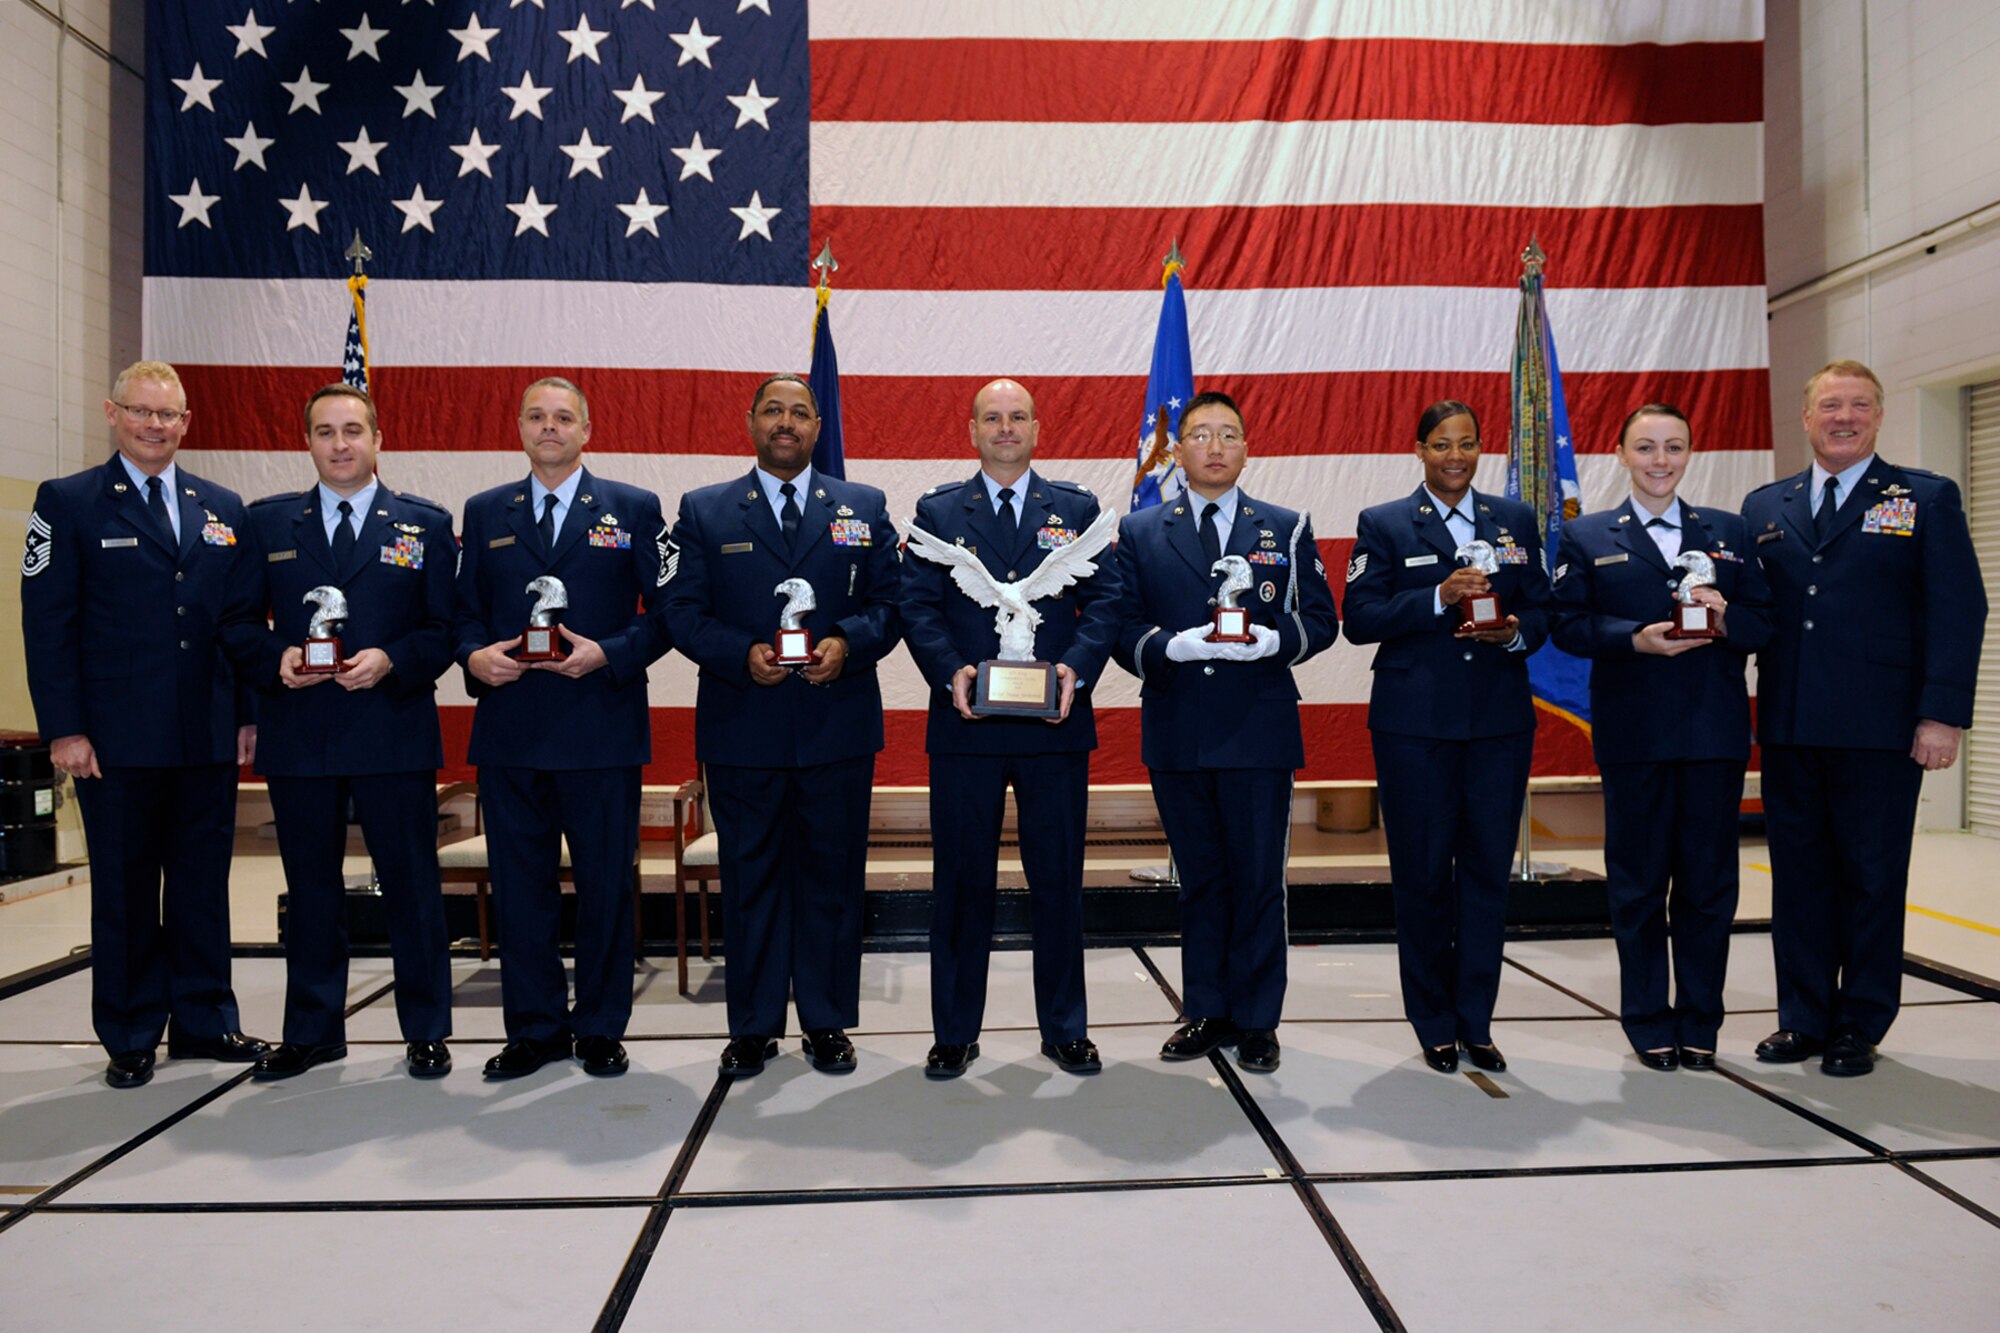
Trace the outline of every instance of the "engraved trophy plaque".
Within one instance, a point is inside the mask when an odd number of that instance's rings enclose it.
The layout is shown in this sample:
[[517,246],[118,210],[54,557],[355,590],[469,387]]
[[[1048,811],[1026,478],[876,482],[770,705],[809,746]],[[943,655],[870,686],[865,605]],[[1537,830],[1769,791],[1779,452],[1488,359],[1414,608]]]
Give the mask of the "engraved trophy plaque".
[[791,667],[810,665],[814,662],[812,633],[802,625],[803,617],[816,609],[816,597],[812,586],[805,579],[794,577],[780,582],[773,590],[773,594],[787,599],[780,613],[779,625],[774,642],[776,664]]
[[1223,581],[1211,601],[1214,608],[1213,623],[1208,640],[1220,643],[1248,643],[1254,641],[1249,626],[1249,610],[1239,605],[1238,598],[1251,587],[1253,581],[1248,561],[1236,554],[1220,557],[1211,567],[1210,573],[1223,575]]
[[566,585],[554,575],[542,575],[526,585],[526,591],[536,594],[537,598],[530,611],[529,622],[522,634],[520,647],[515,655],[518,661],[560,661],[568,655],[567,644],[557,627],[559,613],[568,608]]
[[[1476,631],[1504,628],[1508,621],[1497,594],[1489,591],[1460,598],[1459,606],[1464,625]],[[1493,545],[1483,540],[1474,540],[1457,547],[1455,558],[1460,566],[1475,569],[1489,578],[1498,572],[1498,559]]]
[[300,675],[337,674],[343,666],[342,648],[339,635],[349,617],[347,601],[341,589],[323,584],[307,591],[302,600],[317,607],[310,620],[301,663],[297,669]]
[[1715,612],[1709,607],[1692,599],[1695,588],[1716,585],[1716,572],[1713,558],[1707,553],[1698,549],[1681,552],[1673,563],[1674,568],[1684,571],[1674,594],[1675,603],[1672,626],[1665,636],[1671,639],[1695,639],[1722,637]]

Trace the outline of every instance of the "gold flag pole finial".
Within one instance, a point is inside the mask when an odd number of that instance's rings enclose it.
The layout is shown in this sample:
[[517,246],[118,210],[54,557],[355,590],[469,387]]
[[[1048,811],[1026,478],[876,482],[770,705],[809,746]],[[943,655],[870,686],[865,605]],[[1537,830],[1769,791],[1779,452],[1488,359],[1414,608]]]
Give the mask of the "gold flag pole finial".
[[1177,236],[1171,240],[1169,253],[1163,258],[1164,270],[1162,280],[1162,287],[1177,273],[1186,268],[1186,261],[1178,247]]
[[344,257],[352,261],[355,276],[365,276],[364,263],[373,258],[373,252],[363,241],[358,228],[354,232],[352,241],[344,253]]
[[811,266],[819,275],[816,285],[819,290],[824,291],[829,288],[832,273],[838,268],[838,263],[833,254],[829,237],[824,243],[821,251]]
[[1520,260],[1523,265],[1525,277],[1536,278],[1541,277],[1548,257],[1539,245],[1538,238],[1531,236],[1531,240],[1521,254]]

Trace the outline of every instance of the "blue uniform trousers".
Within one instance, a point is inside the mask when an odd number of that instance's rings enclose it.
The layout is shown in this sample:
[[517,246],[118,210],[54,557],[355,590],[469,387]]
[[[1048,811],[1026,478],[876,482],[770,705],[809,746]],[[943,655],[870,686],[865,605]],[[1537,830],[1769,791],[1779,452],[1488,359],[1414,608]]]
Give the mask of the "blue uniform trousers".
[[238,770],[233,763],[158,768],[103,767],[103,777],[75,781],[90,849],[93,1025],[99,1040],[112,1055],[156,1048],[170,1023],[174,1039],[201,1041],[241,1029],[238,1007],[231,986],[228,881],[234,833]]
[[724,904],[725,992],[730,1037],[783,1035],[788,998],[795,1002],[803,1030],[857,1026],[868,823],[875,757],[872,753],[824,764],[789,768],[755,768],[710,764],[705,767],[710,803],[719,837],[719,865]]
[[[622,1038],[632,1010],[634,948],[631,893],[640,801],[640,766],[558,771],[483,764],[477,771],[484,808],[501,959],[503,1012],[508,1040],[554,1041],[592,1036]],[[560,854],[567,836],[576,895],[575,1002],[570,1007],[560,952]]]
[[1151,774],[1152,788],[1180,879],[1182,998],[1186,1017],[1227,1019],[1246,1029],[1271,1029],[1279,1023],[1287,980],[1286,869],[1293,776],[1287,768],[1173,771],[1155,769]]
[[1780,1027],[1824,1040],[1850,1025],[1870,1044],[1882,1041],[1900,1008],[1906,888],[1915,816],[1923,770],[1903,751],[1768,745],[1763,746],[1763,791],[1773,872],[1772,937],[1777,972]]
[[1372,735],[1382,821],[1390,857],[1396,929],[1405,1012],[1422,1045],[1487,1044],[1502,964],[1511,856],[1516,845],[1534,738],[1532,732],[1466,740],[1432,739],[1375,731]]
[[1011,755],[930,754],[930,804],[936,880],[931,940],[934,1033],[940,1043],[968,1044],[978,1038],[983,1018],[997,894],[997,856],[1009,783],[1015,791],[1021,858],[1030,893],[1034,988],[1041,1038],[1058,1045],[1088,1035],[1083,961],[1081,888],[1088,798],[1089,751]]
[[436,851],[435,772],[422,771],[346,777],[269,777],[268,783],[289,897],[286,939],[287,977],[284,1042],[306,1046],[344,1043],[349,956],[342,866],[348,839],[347,808],[350,796],[381,885],[394,971],[394,997],[402,1036],[409,1042],[447,1039],[452,1029],[449,950]]
[[[1740,760],[1602,764],[1607,895],[1621,971],[1620,1021],[1636,1051],[1681,1045],[1713,1051],[1724,1014],[1723,994],[1732,922],[1736,913],[1739,883],[1737,823],[1746,765]],[[1669,967],[1675,992],[1669,999]]]

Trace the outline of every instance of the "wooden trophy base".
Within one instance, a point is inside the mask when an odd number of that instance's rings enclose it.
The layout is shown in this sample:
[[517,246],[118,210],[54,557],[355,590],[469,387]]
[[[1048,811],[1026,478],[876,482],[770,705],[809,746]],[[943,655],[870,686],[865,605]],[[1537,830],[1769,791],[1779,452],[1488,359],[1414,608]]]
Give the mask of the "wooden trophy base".
[[1508,620],[1501,607],[1497,595],[1488,593],[1464,597],[1458,602],[1464,626],[1476,631],[1483,631],[1504,628]]
[[1249,631],[1248,609],[1237,607],[1218,607],[1213,614],[1213,625],[1207,641],[1221,643],[1249,643],[1254,641],[1254,637]]
[[1665,637],[1676,640],[1689,639],[1710,639],[1722,637],[1722,632],[1716,625],[1716,615],[1710,607],[1697,604],[1676,604],[1672,620],[1672,626],[1666,633]]
[[296,674],[307,675],[336,674],[342,669],[343,661],[340,639],[335,638],[307,639],[302,647],[302,659]]
[[989,660],[979,665],[970,709],[977,717],[998,716],[1052,719],[1061,716],[1060,683],[1053,663],[1038,661],[1024,662]]
[[805,666],[813,664],[812,634],[807,630],[802,628],[791,630],[781,629],[777,633],[774,645],[776,664],[782,666]]
[[559,661],[568,656],[567,643],[556,626],[530,626],[523,630],[521,645],[515,654],[516,661],[532,662],[543,661]]

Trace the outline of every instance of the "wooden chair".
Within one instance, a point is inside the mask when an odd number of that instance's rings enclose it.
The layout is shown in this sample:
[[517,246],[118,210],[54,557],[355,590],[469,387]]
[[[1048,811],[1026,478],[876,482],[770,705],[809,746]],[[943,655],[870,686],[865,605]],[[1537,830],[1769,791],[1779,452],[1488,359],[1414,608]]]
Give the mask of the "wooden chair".
[[712,958],[709,902],[710,884],[720,884],[719,841],[713,830],[704,779],[698,778],[681,785],[673,800],[675,867],[676,950],[679,994],[689,995],[687,905],[688,887],[693,886],[699,901],[701,955],[704,960]]
[[[437,806],[441,812],[449,801],[469,794],[473,799],[472,837],[441,845],[438,850],[442,883],[472,883],[475,893],[481,961],[491,960],[492,938],[489,901],[490,881],[488,841],[483,829],[483,806],[476,781],[456,781],[438,789]],[[636,957],[644,959],[643,923],[639,858],[635,844],[632,883]],[[575,883],[566,838],[562,843],[558,875],[559,883]],[[682,988],[685,993],[685,945],[682,939]]]

